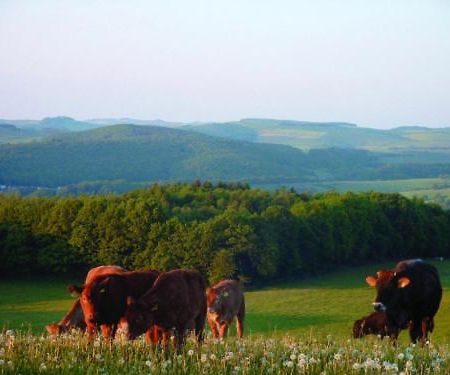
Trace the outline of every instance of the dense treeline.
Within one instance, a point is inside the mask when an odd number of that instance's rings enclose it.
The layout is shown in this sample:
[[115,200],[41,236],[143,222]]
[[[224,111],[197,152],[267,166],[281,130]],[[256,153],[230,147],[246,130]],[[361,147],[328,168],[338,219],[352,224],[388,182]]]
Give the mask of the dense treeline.
[[283,277],[294,277],[316,272],[337,265],[392,258],[445,256],[450,254],[450,213],[435,205],[426,204],[419,200],[409,200],[397,194],[365,193],[332,193],[312,195],[283,190],[272,192],[254,189],[242,184],[215,184],[195,182],[190,184],[154,185],[144,190],[137,190],[121,195],[54,198],[23,198],[15,196],[0,196],[0,270],[2,274],[59,273],[84,270],[97,264],[117,264],[134,269],[148,267],[160,269],[187,267],[199,269],[212,280],[228,276],[238,275],[254,282]]

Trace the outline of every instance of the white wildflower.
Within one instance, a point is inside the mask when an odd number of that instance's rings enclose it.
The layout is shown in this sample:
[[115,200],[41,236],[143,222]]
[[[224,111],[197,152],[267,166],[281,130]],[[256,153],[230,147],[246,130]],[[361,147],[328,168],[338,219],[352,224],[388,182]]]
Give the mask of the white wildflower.
[[190,350],[189,349],[187,353],[189,356],[193,356],[194,352],[195,351],[191,349]]
[[151,367],[152,366],[152,362],[149,360],[148,359],[145,363],[145,364],[147,367]]
[[334,355],[334,360],[339,361],[340,361],[342,357],[341,354],[337,353],[335,354]]
[[216,355],[215,354],[211,354],[210,357],[211,360],[215,360],[216,359]]
[[206,362],[207,360],[207,355],[205,354],[201,354],[201,362]]
[[362,367],[364,366],[358,363],[354,363],[352,367],[354,370],[358,370]]
[[403,360],[405,356],[403,353],[399,353],[397,357],[399,360]]

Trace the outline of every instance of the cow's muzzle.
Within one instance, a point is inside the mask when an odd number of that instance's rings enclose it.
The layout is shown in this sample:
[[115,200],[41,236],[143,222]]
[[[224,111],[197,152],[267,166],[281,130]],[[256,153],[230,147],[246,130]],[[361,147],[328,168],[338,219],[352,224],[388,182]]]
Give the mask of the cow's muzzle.
[[373,307],[376,312],[384,312],[386,311],[386,307],[383,303],[379,302],[375,302],[371,304],[373,305]]

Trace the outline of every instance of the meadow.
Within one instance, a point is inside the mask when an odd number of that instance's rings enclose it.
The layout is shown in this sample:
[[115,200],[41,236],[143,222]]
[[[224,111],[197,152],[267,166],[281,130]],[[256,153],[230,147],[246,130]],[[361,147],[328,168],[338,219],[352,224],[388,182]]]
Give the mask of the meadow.
[[247,310],[245,339],[240,342],[235,341],[233,329],[230,337],[223,342],[219,342],[209,337],[199,350],[191,339],[181,356],[174,353],[163,355],[158,351],[153,351],[141,339],[131,344],[119,340],[111,346],[98,339],[90,346],[82,334],[72,333],[56,339],[49,338],[43,329],[46,324],[61,318],[73,300],[65,291],[66,282],[81,280],[10,280],[0,282],[0,320],[4,325],[3,332],[0,337],[0,373],[190,373],[294,373],[408,373],[449,373],[450,352],[447,344],[450,338],[450,261],[432,262],[438,267],[444,288],[444,295],[440,310],[436,318],[436,328],[430,340],[430,344],[423,348],[409,345],[407,332],[401,333],[399,345],[395,348],[386,340],[372,337],[356,340],[351,338],[351,328],[354,320],[370,313],[374,292],[363,282],[366,275],[375,273],[379,268],[389,267],[394,264],[380,264],[340,270],[326,275],[289,283],[279,284],[257,290],[246,291]]

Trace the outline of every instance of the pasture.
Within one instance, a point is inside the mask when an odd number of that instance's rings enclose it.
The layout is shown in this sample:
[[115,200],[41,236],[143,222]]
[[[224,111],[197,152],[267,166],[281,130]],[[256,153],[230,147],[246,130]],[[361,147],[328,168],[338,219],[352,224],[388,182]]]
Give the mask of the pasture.
[[[339,270],[337,272],[292,283],[277,284],[257,290],[246,291],[246,334],[258,335],[283,336],[287,334],[294,336],[309,334],[329,334],[349,337],[354,320],[371,312],[371,305],[375,292],[364,282],[365,276],[375,273],[378,269],[392,267],[394,262]],[[83,278],[76,280],[1,280],[0,285],[0,320],[6,328],[25,330],[31,329],[34,333],[42,332],[46,324],[60,319],[75,300],[66,291],[66,285],[71,282],[80,283]],[[444,291],[441,307],[436,318],[436,328],[432,339],[442,342],[450,342],[450,260],[441,262],[432,262],[439,270]],[[407,336],[405,331],[400,337]]]
[[389,267],[394,264],[381,264],[340,270],[334,273],[293,283],[280,284],[246,292],[247,310],[245,339],[240,342],[235,341],[233,328],[230,337],[221,343],[209,337],[199,351],[191,339],[183,352],[179,357],[175,354],[163,355],[158,351],[152,351],[141,339],[131,344],[120,340],[111,346],[98,339],[90,346],[82,334],[73,334],[54,339],[49,338],[43,332],[44,325],[61,318],[73,301],[65,290],[65,285],[69,282],[82,280],[66,280],[0,281],[0,320],[4,325],[0,340],[0,373],[131,373],[225,373],[229,374],[284,373],[334,373],[338,374],[355,373],[414,373],[448,373],[450,354],[447,344],[450,338],[450,261],[432,262],[438,267],[444,288],[444,295],[440,310],[436,318],[436,328],[429,347],[422,348],[409,346],[406,331],[401,334],[399,347],[394,347],[387,341],[372,337],[356,340],[350,338],[351,328],[354,320],[371,312],[371,304],[375,292],[364,283],[365,276],[374,273],[380,268]]

